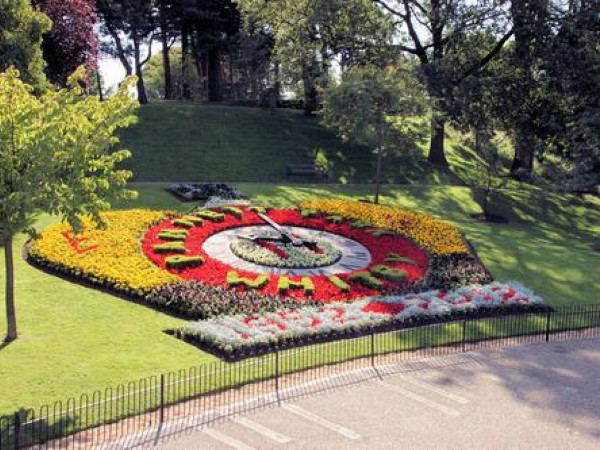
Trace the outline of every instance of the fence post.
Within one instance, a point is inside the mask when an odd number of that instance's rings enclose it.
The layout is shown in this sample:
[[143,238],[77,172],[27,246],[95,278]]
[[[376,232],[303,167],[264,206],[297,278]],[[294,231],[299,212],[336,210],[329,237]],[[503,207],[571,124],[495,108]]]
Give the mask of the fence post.
[[164,373],[161,373],[160,382],[160,423],[164,423],[165,398],[165,377]]
[[14,439],[15,449],[19,449],[20,447],[20,441],[21,419],[20,415],[18,411],[17,410],[14,414]]
[[545,339],[546,342],[549,342],[550,332],[551,315],[551,311],[550,310],[547,312],[546,319]]
[[280,395],[279,376],[280,369],[279,366],[279,349],[280,348],[276,347],[275,352],[275,385],[276,395],[278,403],[280,403]]
[[462,340],[461,338],[462,344],[462,352],[466,352],[466,331],[467,319],[465,319],[463,320],[462,329]]
[[373,330],[371,330],[370,340],[371,344],[371,366],[374,367],[375,367],[375,334]]

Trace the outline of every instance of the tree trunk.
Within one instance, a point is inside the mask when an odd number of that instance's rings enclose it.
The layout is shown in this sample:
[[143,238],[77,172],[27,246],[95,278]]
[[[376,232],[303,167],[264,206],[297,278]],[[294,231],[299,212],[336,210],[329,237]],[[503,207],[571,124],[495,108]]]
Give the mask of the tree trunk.
[[16,313],[14,299],[14,273],[13,250],[13,245],[12,236],[4,238],[5,262],[6,277],[5,292],[6,313],[7,321],[7,334],[4,341],[8,342],[17,339],[17,332]]
[[221,84],[221,76],[220,71],[221,67],[220,56],[220,52],[218,47],[211,47],[208,51],[207,61],[208,68],[207,72],[208,82],[207,91],[208,89],[208,100],[212,102],[221,101],[221,96],[220,88]]
[[141,61],[140,52],[140,47],[139,40],[134,39],[134,56],[137,81],[136,87],[137,87],[138,100],[140,104],[148,104],[148,99],[145,87],[143,75],[143,69]]
[[182,25],[181,35],[182,45],[181,49],[182,53],[181,62],[182,86],[182,95],[183,99],[188,100],[192,97],[189,81],[189,70],[188,66],[189,52],[189,30],[186,24]]
[[303,67],[302,74],[304,93],[304,116],[312,116],[317,109],[318,97],[317,90],[315,85],[314,72],[314,64],[309,65],[305,64]]
[[277,59],[274,62],[274,72],[275,80],[273,88],[274,89],[275,103],[277,108],[281,103],[281,76],[280,63]]
[[173,80],[171,71],[170,52],[168,44],[168,37],[166,21],[161,14],[161,33],[162,55],[163,68],[164,84],[164,99],[169,100],[173,99]]
[[444,149],[445,127],[445,120],[438,117],[434,114],[431,121],[431,139],[428,160],[433,164],[443,167],[447,167],[448,163],[446,159]]
[[379,203],[380,189],[382,176],[383,154],[383,150],[381,144],[378,149],[377,156],[377,164],[375,184],[375,194],[374,203],[377,204]]
[[117,55],[126,72],[127,77],[133,75],[133,70],[131,65],[128,59],[122,44],[118,31],[115,30],[111,27],[107,27],[109,33],[115,42],[116,47],[117,51]]
[[103,89],[101,76],[99,71],[96,71],[96,79],[98,92],[99,98],[100,101],[104,101]]
[[522,178],[527,178],[533,173],[534,153],[534,140],[530,132],[517,130],[515,140],[515,153],[511,167],[510,172],[513,177]]

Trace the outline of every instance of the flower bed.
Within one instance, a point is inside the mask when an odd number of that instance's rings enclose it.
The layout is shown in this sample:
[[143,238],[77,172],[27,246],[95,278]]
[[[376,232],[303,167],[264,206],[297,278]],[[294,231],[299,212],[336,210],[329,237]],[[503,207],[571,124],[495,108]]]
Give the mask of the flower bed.
[[371,204],[345,200],[324,199],[305,202],[299,206],[303,208],[327,214],[336,215],[359,222],[369,224],[382,229],[390,230],[410,238],[435,255],[453,254],[464,254],[469,253],[469,249],[458,229],[450,224],[421,213],[402,210],[388,206]]
[[[263,240],[253,241],[245,239],[241,239],[230,244],[232,252],[237,256],[248,261],[263,265],[274,267],[291,268],[316,268],[330,265],[338,261],[342,256],[341,251],[329,243],[325,242],[309,246],[303,246],[299,247],[289,243],[277,243],[267,240]],[[267,236],[274,237],[275,232],[266,233]]]
[[[75,237],[67,224],[58,224],[46,230],[29,247],[29,257],[33,263],[101,287],[142,300],[155,307],[192,319],[201,319],[217,315],[268,311],[334,302],[346,302],[379,295],[398,295],[440,288],[447,290],[469,283],[490,283],[491,277],[462,239],[459,231],[450,225],[422,215],[375,205],[365,205],[354,202],[309,202],[299,209],[270,209],[260,206],[232,204],[228,201],[216,208],[199,210],[178,217],[167,211],[128,210],[103,213],[106,228],[95,228],[89,219],[85,219],[82,233]],[[267,213],[269,217],[282,225],[300,227],[303,233],[334,236],[333,243],[343,250],[344,257],[331,266],[309,257],[289,268],[260,265],[251,270],[215,258],[206,252],[205,243],[222,232],[260,225],[267,227],[257,213]],[[301,249],[307,254],[320,255],[318,247]],[[301,273],[288,272],[299,266],[309,271]],[[356,256],[353,263],[343,258],[349,254]],[[424,227],[429,231],[413,230],[410,226]],[[275,249],[269,249],[272,255],[278,256]],[[326,271],[339,266],[341,271]],[[358,248],[367,252],[361,256]]]
[[[233,267],[227,260],[210,257],[204,245],[209,238],[227,230],[236,230],[265,224],[256,211],[245,206],[239,206],[232,209],[218,208],[214,210],[204,210],[179,218],[169,218],[151,227],[142,240],[142,250],[153,263],[185,280],[194,280],[203,282],[192,286],[202,289],[202,285],[229,287],[241,292],[253,289],[264,295],[286,295],[302,301],[308,298],[326,302],[340,300],[350,300],[392,291],[415,283],[423,278],[428,268],[428,254],[409,240],[395,233],[379,234],[377,227],[367,226],[359,228],[353,226],[353,222],[345,219],[331,220],[330,216],[317,214],[307,218],[305,211],[292,209],[272,209],[268,211],[269,217],[281,225],[301,227],[310,230],[319,230],[357,242],[368,249],[370,262],[362,268],[354,270],[350,268],[338,274],[316,272],[302,275],[273,272],[264,272],[264,266],[284,267],[284,264],[275,264],[282,246],[264,250],[272,253],[271,260],[263,259],[259,268]],[[179,270],[167,268],[167,259],[172,254],[202,256],[204,263]],[[302,267],[318,269],[321,265],[317,253],[312,261],[305,259],[288,267]],[[174,242],[170,240],[165,242],[165,233],[172,235],[182,228],[186,230],[185,241]],[[401,271],[401,277],[386,277],[375,270],[385,267],[390,271]],[[267,281],[256,286],[251,284],[263,275],[267,275]],[[244,279],[247,283],[231,283],[232,273],[238,278]],[[220,246],[225,247],[231,244],[225,240]],[[402,255],[402,259],[395,259],[393,255]],[[303,254],[316,252],[306,249]],[[250,257],[241,259],[260,261]],[[339,279],[348,289],[340,286]],[[201,219],[201,223],[196,222],[197,217]],[[334,274],[338,280],[331,279]]]
[[94,284],[114,289],[119,292],[142,298],[150,293],[156,287],[176,281],[178,277],[155,266],[141,252],[140,239],[144,232],[153,224],[169,216],[169,211],[128,210],[102,213],[101,218],[106,223],[106,228],[96,228],[88,218],[83,219],[83,230],[78,236],[74,236],[69,225],[64,222],[51,227],[43,232],[40,237],[33,242],[29,249],[29,258],[35,263],[49,269],[82,279]]
[[509,282],[504,284],[470,285],[448,292],[436,290],[401,296],[370,297],[350,303],[336,302],[321,306],[307,306],[293,310],[287,309],[272,313],[226,316],[186,324],[175,333],[183,339],[229,359],[233,359],[267,352],[278,346],[289,347],[298,342],[308,343],[326,339],[330,336],[340,337],[370,332],[375,329],[393,325],[403,326],[419,320],[447,318],[453,316],[510,308],[523,310],[532,309],[543,304],[543,300],[528,289],[516,282]]
[[166,190],[177,197],[179,199],[183,201],[208,202],[213,196],[221,199],[242,199],[243,197],[237,190],[223,183],[175,183],[168,186]]

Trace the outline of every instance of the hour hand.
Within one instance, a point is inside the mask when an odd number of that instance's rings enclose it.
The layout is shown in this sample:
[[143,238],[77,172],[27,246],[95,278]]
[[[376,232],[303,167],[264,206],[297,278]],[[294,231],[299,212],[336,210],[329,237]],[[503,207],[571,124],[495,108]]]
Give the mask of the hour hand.
[[295,237],[291,234],[282,228],[281,226],[264,214],[258,212],[258,216],[274,229],[281,235],[280,240],[286,243],[290,242],[295,246],[304,246],[304,241]]
[[282,241],[281,237],[279,236],[273,236],[257,234],[240,234],[238,237],[241,239],[248,240],[253,242],[260,241]]

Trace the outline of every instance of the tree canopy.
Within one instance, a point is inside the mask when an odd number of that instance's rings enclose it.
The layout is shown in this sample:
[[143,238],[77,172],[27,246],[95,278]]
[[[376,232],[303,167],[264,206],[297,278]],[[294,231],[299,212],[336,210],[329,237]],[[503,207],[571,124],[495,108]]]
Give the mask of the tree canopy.
[[380,68],[375,66],[354,67],[345,72],[340,83],[327,90],[324,98],[323,119],[327,126],[336,130],[343,139],[354,140],[376,148],[377,158],[377,169],[375,183],[375,203],[379,202],[379,190],[381,182],[383,159],[386,153],[399,151],[410,146],[403,145],[403,139],[413,140],[415,136],[411,131],[411,125],[407,119],[422,116],[426,110],[426,98],[422,83],[410,71],[393,67]]
[[38,11],[34,10],[29,0],[8,0],[2,2],[0,10],[0,72],[6,71],[10,67],[14,67],[21,71],[23,80],[34,85],[38,88],[42,87],[45,83],[44,69],[46,64],[43,58],[41,46],[43,34],[51,29],[51,22],[46,15]]
[[134,123],[136,103],[127,91],[136,80],[128,78],[108,101],[101,102],[96,96],[85,96],[79,83],[85,76],[85,70],[81,67],[68,80],[66,89],[47,89],[40,95],[34,94],[32,86],[21,80],[19,72],[13,68],[0,75],[0,185],[0,237],[5,249],[7,281],[6,296],[9,341],[17,338],[13,286],[12,238],[16,233],[30,229],[34,213],[44,212],[61,216],[72,225],[76,232],[81,228],[81,215],[89,215],[100,222],[99,212],[110,207],[111,201],[136,194],[125,187],[132,173],[117,168],[117,164],[130,155],[126,150],[113,150],[118,141],[114,131]]
[[96,2],[91,0],[33,0],[34,5],[47,15],[52,21],[52,29],[44,35],[42,47],[44,58],[47,63],[45,70],[46,75],[51,82],[64,86],[69,76],[80,66],[85,66],[89,73],[96,70],[98,38],[94,29],[97,21],[95,7]]

